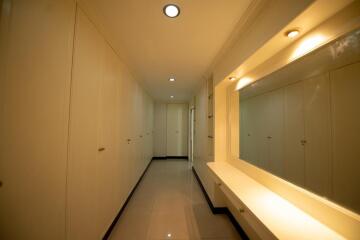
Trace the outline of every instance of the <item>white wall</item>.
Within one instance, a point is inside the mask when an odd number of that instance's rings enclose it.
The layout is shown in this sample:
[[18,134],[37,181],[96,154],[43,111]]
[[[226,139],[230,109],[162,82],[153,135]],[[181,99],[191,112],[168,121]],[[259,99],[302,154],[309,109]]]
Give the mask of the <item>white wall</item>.
[[[152,157],[153,101],[133,78],[128,70],[97,29],[76,4],[71,0],[67,1],[33,0],[4,1],[1,23],[0,48],[2,53],[0,57],[1,80],[0,93],[1,114],[0,121],[0,180],[3,184],[0,189],[0,239],[98,239],[102,237]],[[97,151],[103,147],[104,151]]]

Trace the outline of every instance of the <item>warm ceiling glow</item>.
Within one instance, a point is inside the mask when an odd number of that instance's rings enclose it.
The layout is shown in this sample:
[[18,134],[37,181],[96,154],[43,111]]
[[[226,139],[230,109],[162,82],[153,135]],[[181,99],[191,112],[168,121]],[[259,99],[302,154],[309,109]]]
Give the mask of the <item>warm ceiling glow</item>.
[[170,98],[174,98],[173,94],[172,96],[171,94]]
[[236,90],[239,90],[250,84],[250,83],[254,80],[248,77],[243,77],[245,78],[241,78],[236,85]]
[[236,77],[229,77],[230,82],[231,81],[235,81],[236,79]]
[[285,33],[286,36],[290,38],[294,38],[299,35],[300,31],[296,29],[292,30],[290,30]]
[[169,80],[170,82],[174,82],[175,80],[175,78],[171,77],[173,78],[169,78]]
[[172,235],[171,233],[168,233],[167,236],[168,237],[170,238]]
[[291,60],[293,60],[303,56],[308,53],[315,49],[325,42],[326,38],[322,35],[315,35],[304,39],[299,45],[294,52],[291,57]]
[[165,15],[171,18],[175,18],[176,17],[180,14],[180,10],[178,6],[173,4],[169,4],[165,6],[163,10]]

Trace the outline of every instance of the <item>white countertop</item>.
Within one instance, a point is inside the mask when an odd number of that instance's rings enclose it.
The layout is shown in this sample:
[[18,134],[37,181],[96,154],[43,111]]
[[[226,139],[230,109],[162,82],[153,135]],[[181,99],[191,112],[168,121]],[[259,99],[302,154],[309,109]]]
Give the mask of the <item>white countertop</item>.
[[207,164],[210,169],[235,196],[240,199],[253,214],[279,239],[336,239],[346,239],[325,225],[315,219],[310,215],[295,206],[288,201],[256,181],[238,169],[227,163],[223,162],[211,162]]

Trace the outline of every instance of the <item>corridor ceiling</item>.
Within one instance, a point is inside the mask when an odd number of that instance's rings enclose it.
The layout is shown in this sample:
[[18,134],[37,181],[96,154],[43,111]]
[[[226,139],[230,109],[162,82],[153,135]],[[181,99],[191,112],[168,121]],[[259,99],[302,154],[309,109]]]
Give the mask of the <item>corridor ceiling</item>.
[[[135,76],[147,90],[150,95],[157,101],[176,102],[188,101],[195,92],[203,80],[204,75],[211,65],[219,52],[237,25],[241,17],[249,6],[252,0],[179,0],[175,1],[155,0],[80,0],[80,5],[95,23],[118,54],[130,68]],[[168,18],[163,13],[163,7],[170,3],[177,4],[182,11],[177,18]],[[176,82],[168,82],[169,77],[176,77]],[[169,97],[174,94],[173,100]]]

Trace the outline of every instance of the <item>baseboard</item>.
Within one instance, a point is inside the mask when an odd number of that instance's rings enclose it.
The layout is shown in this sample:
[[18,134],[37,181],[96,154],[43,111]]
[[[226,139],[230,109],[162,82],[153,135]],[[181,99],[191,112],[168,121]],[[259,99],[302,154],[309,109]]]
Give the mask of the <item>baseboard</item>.
[[121,208],[111,224],[103,237],[103,240],[107,240],[110,236],[113,229],[117,223],[118,220],[125,209],[133,194],[141,181],[143,177],[147,171],[152,162],[152,160],[151,160],[144,171],[136,184],[133,188],[131,192],[127,198],[125,202]]
[[250,238],[246,235],[246,234],[235,218],[227,207],[214,207],[209,196],[208,195],[194,167],[192,167],[192,172],[193,170],[194,175],[198,182],[201,189],[210,208],[213,214],[223,214],[227,215],[227,216],[241,237],[241,238],[245,240]]
[[188,160],[188,156],[166,156],[162,157],[153,157],[152,160],[160,160],[175,159],[181,159]]

